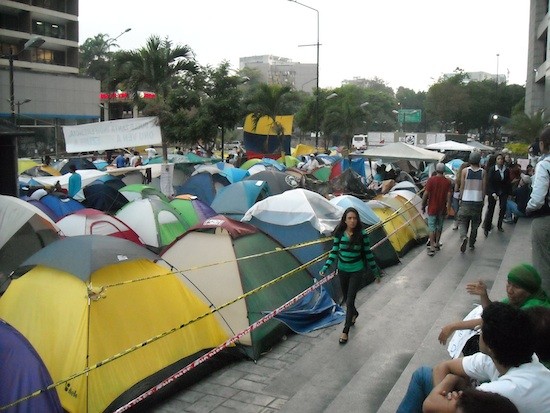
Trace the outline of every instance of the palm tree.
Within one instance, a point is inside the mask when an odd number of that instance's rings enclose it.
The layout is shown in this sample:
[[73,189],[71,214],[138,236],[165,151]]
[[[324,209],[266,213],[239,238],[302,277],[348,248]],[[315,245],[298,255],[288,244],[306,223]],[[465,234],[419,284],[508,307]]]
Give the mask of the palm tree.
[[[284,128],[282,124],[278,122],[276,117],[280,115],[287,115],[291,113],[291,107],[294,97],[289,86],[273,85],[262,83],[255,90],[247,101],[247,106],[252,115],[254,129],[256,129],[260,119],[265,116],[271,120],[271,129],[279,139],[279,150],[283,151],[283,142]],[[264,143],[264,151],[267,152],[269,136],[269,131]]]
[[107,34],[101,33],[91,38],[88,38],[80,47],[79,52],[80,68],[80,72],[101,82],[101,88],[104,92],[107,88],[107,80],[111,74],[112,66],[110,62],[112,55],[110,48],[117,45],[113,41]]
[[550,116],[546,115],[544,109],[536,112],[530,117],[523,112],[515,113],[512,117],[509,126],[513,131],[516,134],[524,141],[531,143],[539,136],[542,131],[550,122]]
[[145,46],[136,51],[124,51],[117,54],[115,58],[119,70],[118,79],[126,85],[128,90],[136,95],[139,89],[144,88],[156,93],[160,99],[165,100],[174,82],[174,78],[184,71],[195,73],[197,69],[192,50],[187,46],[172,46],[172,42],[167,39],[161,40],[159,36],[152,35],[148,38]]

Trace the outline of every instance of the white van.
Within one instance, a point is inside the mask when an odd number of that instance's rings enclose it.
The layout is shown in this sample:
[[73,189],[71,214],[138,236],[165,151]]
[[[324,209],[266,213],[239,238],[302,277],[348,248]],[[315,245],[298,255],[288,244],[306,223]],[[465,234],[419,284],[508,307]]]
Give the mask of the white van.
[[358,134],[353,136],[352,141],[352,147],[356,150],[366,150],[367,148],[367,135],[362,134]]

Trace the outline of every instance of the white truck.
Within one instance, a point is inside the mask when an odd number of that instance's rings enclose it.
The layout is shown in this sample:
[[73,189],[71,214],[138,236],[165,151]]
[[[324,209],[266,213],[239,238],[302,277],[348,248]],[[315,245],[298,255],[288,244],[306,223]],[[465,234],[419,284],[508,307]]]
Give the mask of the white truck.
[[353,149],[360,151],[365,150],[367,149],[368,143],[367,135],[362,134],[358,134],[353,136],[352,141],[352,145]]

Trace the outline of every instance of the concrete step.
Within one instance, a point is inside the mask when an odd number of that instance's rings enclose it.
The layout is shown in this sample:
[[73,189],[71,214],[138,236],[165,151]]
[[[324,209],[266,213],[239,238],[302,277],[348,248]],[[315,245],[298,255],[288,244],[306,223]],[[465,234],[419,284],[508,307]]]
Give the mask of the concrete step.
[[[355,328],[351,331],[349,343],[345,346],[338,346],[337,339],[340,329],[335,331],[330,341],[326,340],[315,347],[315,352],[303,357],[290,369],[282,373],[266,390],[282,397],[291,397],[281,411],[304,411],[316,412],[343,409],[350,411],[377,411],[408,368],[412,369],[411,361],[425,346],[426,354],[421,364],[432,364],[448,356],[444,347],[439,345],[436,339],[442,324],[434,325],[443,321],[441,314],[446,313],[447,322],[464,316],[471,307],[472,297],[465,293],[465,284],[478,278],[481,273],[497,274],[502,258],[503,244],[508,242],[510,234],[501,234],[491,242],[491,236],[486,240],[480,239],[475,252],[459,253],[459,234],[449,229],[444,233],[442,250],[433,258],[421,253],[386,284],[375,285],[373,294],[359,309],[361,315]],[[433,334],[433,346],[427,346],[426,336]],[[487,282],[492,283],[492,276]]]
[[[479,301],[478,297],[467,294],[464,287],[467,283],[482,279],[489,286],[490,296],[493,300],[499,300],[505,297],[506,276],[510,268],[525,259],[526,252],[529,248],[513,243],[514,239],[528,239],[529,224],[524,222],[515,226],[507,226],[504,234],[496,232],[490,234],[484,243],[481,255],[482,264],[473,266],[459,286],[424,339],[421,345],[385,399],[378,412],[395,412],[408,386],[411,376],[415,369],[422,365],[432,365],[449,357],[445,347],[439,344],[437,338],[442,327],[448,323],[463,318]],[[507,246],[502,245],[507,242]]]

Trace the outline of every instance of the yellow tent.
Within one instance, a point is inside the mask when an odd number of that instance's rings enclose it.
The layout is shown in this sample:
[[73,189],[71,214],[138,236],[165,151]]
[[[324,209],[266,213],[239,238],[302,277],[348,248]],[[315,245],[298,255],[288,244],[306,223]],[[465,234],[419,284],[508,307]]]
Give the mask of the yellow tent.
[[395,214],[393,209],[384,204],[379,201],[371,200],[366,203],[380,219],[391,243],[397,254],[401,257],[407,252],[410,247],[416,243],[414,234],[406,219],[403,215]]
[[[79,375],[56,388],[63,407],[67,412],[97,412],[116,409],[167,377],[173,372],[200,356],[204,351],[217,346],[228,338],[212,314],[183,328],[178,327],[201,315],[209,312],[209,308],[174,275],[167,269],[153,262],[160,258],[146,249],[126,240],[96,235],[88,235],[67,238],[54,242],[29,258],[24,264],[36,265],[13,282],[0,300],[0,317],[8,322],[26,337],[41,357],[55,384],[106,360],[111,360],[85,374]],[[136,346],[171,329],[172,333],[144,346]],[[112,357],[136,345],[134,350],[118,358]]]
[[309,155],[315,152],[316,151],[315,147],[303,144],[298,144],[296,148],[294,150],[292,154],[292,156],[296,157],[304,155]]

